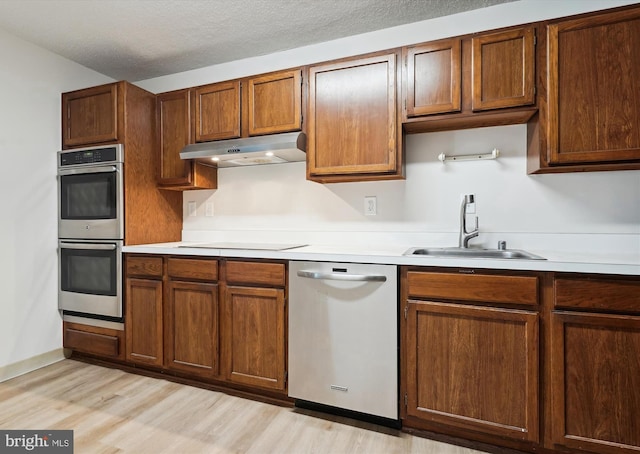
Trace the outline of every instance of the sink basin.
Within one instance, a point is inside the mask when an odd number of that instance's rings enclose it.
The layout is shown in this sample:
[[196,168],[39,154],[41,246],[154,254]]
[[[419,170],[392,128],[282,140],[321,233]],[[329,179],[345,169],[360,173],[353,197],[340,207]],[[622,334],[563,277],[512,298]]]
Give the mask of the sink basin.
[[522,250],[506,249],[507,250],[491,249],[465,248],[454,247],[442,248],[417,248],[410,249],[403,254],[406,256],[421,255],[435,257],[466,258],[512,259],[527,260],[547,260],[544,258]]

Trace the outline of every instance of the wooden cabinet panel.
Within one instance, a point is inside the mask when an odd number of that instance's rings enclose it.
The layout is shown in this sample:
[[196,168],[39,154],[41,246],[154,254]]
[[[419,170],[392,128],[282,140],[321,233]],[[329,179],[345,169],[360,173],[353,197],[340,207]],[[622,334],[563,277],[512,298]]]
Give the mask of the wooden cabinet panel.
[[214,259],[186,258],[169,257],[168,260],[168,277],[176,279],[210,281],[216,281],[218,278],[218,261]]
[[230,286],[226,290],[224,312],[226,331],[224,335],[226,378],[230,381],[248,385],[277,390],[285,390],[285,372],[286,368],[285,349],[285,304],[284,289],[254,288]]
[[248,135],[256,135],[277,133],[301,130],[302,82],[300,69],[275,73],[248,79]]
[[555,298],[555,308],[592,309],[602,311],[627,312],[640,312],[640,279],[636,278],[624,279],[614,279],[603,277],[574,276],[556,278],[554,282]]
[[156,98],[157,131],[160,160],[158,184],[164,189],[175,189],[179,190],[194,189],[217,189],[217,168],[213,166],[208,166],[193,160],[181,160],[180,155],[181,150],[187,145],[193,143],[192,137],[191,114],[191,98],[192,93],[189,89],[159,94]]
[[165,317],[167,342],[165,352],[166,357],[165,366],[169,368],[211,377],[218,375],[219,369],[218,352],[219,338],[218,319],[218,285],[209,283],[195,283],[175,281],[169,281],[169,296],[167,301]]
[[562,312],[553,312],[552,317],[552,351],[551,366],[552,388],[552,431],[554,443],[571,448],[601,453],[640,453],[640,341],[640,317]]
[[459,38],[445,40],[406,48],[405,52],[407,65],[407,113],[409,117],[439,113],[457,112],[461,111],[461,83],[462,79],[461,66],[461,42]]
[[478,36],[472,39],[472,107],[473,111],[529,105],[535,103],[535,31],[533,27],[525,28]]
[[125,319],[126,347],[126,359],[133,362],[158,366],[163,366],[163,284],[161,280],[126,278],[126,315]]
[[112,359],[124,359],[124,332],[112,329],[79,324],[68,322],[63,322],[63,347],[76,351]]
[[226,281],[230,283],[241,284],[253,284],[284,287],[286,280],[286,268],[284,263],[268,263],[254,262],[232,261],[227,261],[226,266]]
[[414,297],[495,303],[534,305],[538,304],[538,276],[467,274],[427,272],[407,272],[408,295]]
[[406,370],[407,414],[424,420],[516,439],[536,442],[538,438],[538,376],[538,314],[531,312],[409,300],[406,324]]
[[120,139],[119,135],[118,108],[118,84],[114,83],[62,94],[62,114],[63,148],[86,145],[91,145],[110,142],[116,142]]
[[138,256],[127,254],[125,257],[125,273],[127,277],[151,277],[162,278],[163,272],[163,259],[159,256]]
[[195,141],[200,142],[240,137],[241,132],[240,125],[240,81],[229,81],[195,88],[195,113],[194,117]]
[[307,155],[308,163],[308,178],[320,182],[394,178],[402,178],[401,157],[397,126],[396,53],[382,55],[312,66],[309,71],[309,120],[308,124],[309,140]]
[[549,164],[603,163],[621,161],[640,161],[640,82],[636,76],[640,71],[640,7],[627,10],[559,22],[548,26],[548,120],[547,124]]

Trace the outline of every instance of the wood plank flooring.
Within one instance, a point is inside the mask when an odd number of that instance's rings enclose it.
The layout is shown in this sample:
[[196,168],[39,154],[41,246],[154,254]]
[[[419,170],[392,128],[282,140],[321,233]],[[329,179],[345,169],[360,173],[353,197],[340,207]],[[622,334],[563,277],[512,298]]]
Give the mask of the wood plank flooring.
[[75,454],[95,453],[108,454],[122,453],[143,454],[173,453],[182,454],[200,453],[295,454],[340,454],[344,453],[383,454],[479,454],[479,451],[441,443],[370,424],[298,409],[280,407],[157,379],[137,375],[68,359],[0,384],[0,429],[74,429]]

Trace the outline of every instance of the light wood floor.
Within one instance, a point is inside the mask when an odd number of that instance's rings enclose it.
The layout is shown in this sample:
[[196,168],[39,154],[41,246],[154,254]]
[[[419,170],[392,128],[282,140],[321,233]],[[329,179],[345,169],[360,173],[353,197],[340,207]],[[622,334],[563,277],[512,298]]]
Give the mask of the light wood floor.
[[0,384],[0,429],[74,429],[75,454],[96,453],[112,453],[153,454],[164,453],[189,454],[193,453],[302,454],[404,453],[427,454],[475,454],[479,451],[449,445],[410,435],[394,430],[347,419],[296,409],[280,407],[157,379],[145,377],[71,360],[66,360]]

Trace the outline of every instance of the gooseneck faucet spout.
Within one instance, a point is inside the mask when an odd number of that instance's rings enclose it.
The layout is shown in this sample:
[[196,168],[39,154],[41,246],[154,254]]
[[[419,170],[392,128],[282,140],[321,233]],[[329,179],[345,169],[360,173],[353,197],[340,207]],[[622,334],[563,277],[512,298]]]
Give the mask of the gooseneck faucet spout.
[[460,223],[459,246],[461,248],[469,248],[468,244],[471,239],[476,237],[479,235],[478,224],[478,216],[475,217],[475,228],[469,232],[467,229],[466,217],[467,205],[475,203],[475,198],[473,194],[468,194],[463,197],[460,209]]

